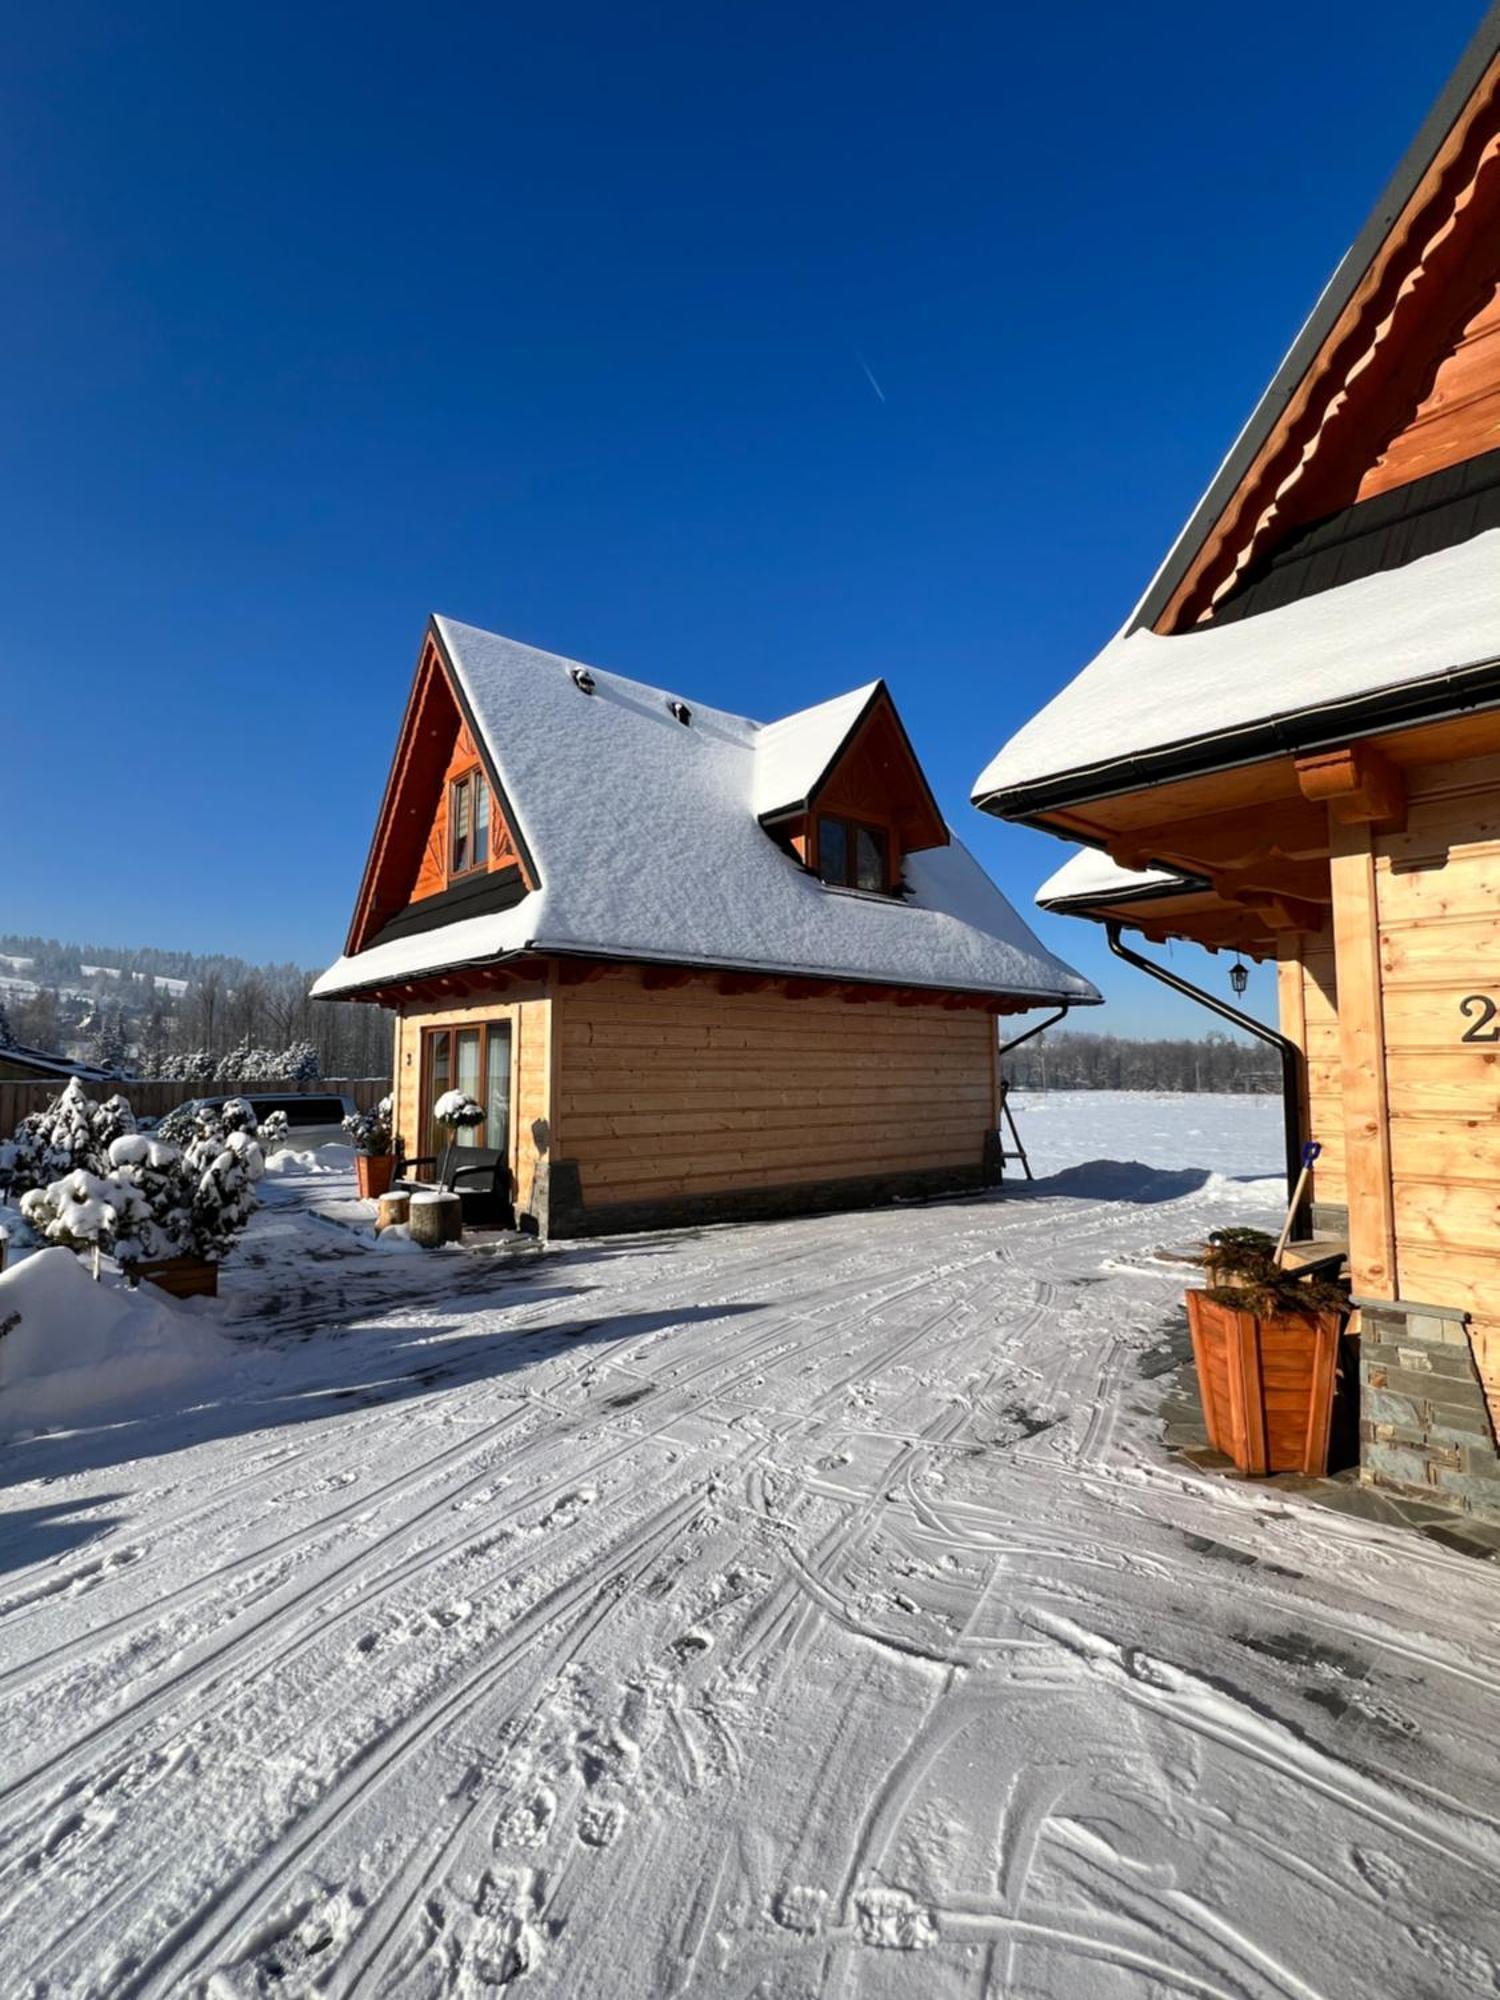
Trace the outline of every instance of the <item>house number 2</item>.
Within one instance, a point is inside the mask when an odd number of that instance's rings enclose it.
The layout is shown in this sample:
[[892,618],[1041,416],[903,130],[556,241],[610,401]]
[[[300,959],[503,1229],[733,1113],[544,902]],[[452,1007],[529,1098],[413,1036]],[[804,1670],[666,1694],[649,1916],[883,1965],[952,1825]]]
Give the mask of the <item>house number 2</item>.
[[1500,1010],[1495,1001],[1486,995],[1476,994],[1465,997],[1459,1004],[1461,1013],[1470,1023],[1459,1039],[1466,1043],[1500,1043],[1500,1026],[1493,1025]]

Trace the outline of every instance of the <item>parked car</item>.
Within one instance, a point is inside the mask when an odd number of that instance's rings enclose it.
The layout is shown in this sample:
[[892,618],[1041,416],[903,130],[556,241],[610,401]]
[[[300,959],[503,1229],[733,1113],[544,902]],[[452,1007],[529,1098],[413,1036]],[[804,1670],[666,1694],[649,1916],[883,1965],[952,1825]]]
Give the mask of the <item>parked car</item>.
[[[285,1113],[289,1127],[287,1144],[298,1151],[309,1150],[327,1143],[350,1143],[341,1123],[357,1109],[354,1099],[345,1093],[313,1091],[304,1092],[248,1090],[192,1099],[165,1116],[175,1116],[178,1109],[219,1108],[235,1096],[248,1100],[259,1122],[278,1110]],[[159,1118],[141,1121],[144,1128],[152,1129],[163,1121]]]

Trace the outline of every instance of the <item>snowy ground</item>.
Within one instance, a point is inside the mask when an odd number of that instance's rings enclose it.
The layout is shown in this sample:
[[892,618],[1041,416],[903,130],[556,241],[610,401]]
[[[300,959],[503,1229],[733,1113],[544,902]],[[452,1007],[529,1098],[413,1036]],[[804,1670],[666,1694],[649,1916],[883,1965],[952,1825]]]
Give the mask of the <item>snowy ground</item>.
[[[1203,1145],[1175,1148],[1175,1171],[1076,1170],[1028,1192],[853,1216],[591,1244],[506,1265],[456,1252],[376,1251],[347,1231],[342,1177],[287,1176],[227,1276],[222,1320],[241,1341],[200,1404],[10,1447],[0,1537],[0,1993],[10,1996],[546,1994],[576,2000],[865,2000],[1432,1999],[1497,1991],[1500,1731],[1500,1574],[1431,1544],[1171,1462],[1156,1441],[1157,1359],[1183,1271],[1152,1253],[1266,1208],[1275,1191],[1222,1177],[1276,1162],[1275,1107],[1185,1100]],[[1174,1116],[1164,1100],[1052,1100],[1027,1126],[1069,1159]]]

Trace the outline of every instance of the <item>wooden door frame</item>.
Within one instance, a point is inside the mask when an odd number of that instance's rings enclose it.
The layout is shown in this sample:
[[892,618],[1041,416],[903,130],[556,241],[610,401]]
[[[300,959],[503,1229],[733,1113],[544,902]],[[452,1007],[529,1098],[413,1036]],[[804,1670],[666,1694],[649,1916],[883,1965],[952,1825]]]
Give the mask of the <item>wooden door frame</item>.
[[[506,1104],[506,1144],[504,1150],[507,1163],[514,1169],[516,1128],[515,1105],[519,1037],[517,1013],[504,1009],[493,1016],[421,1025],[420,1033],[417,1119],[419,1148],[435,1139],[430,1127],[432,1096],[432,1049],[438,1035],[454,1036],[468,1032],[480,1033],[480,1073],[484,1102],[488,1097],[491,1030],[504,1028],[509,1044]],[[450,1046],[450,1088],[457,1088],[456,1048]],[[485,1147],[491,1144],[486,1130]]]

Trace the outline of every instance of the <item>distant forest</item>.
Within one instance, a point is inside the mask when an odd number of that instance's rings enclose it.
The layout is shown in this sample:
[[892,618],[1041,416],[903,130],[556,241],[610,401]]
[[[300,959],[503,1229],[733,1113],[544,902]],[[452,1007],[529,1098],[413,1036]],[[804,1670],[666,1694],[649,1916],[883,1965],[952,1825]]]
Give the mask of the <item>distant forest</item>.
[[[97,944],[74,944],[37,936],[0,933],[0,958],[31,961],[23,966],[0,963],[0,1019],[16,1040],[100,1062],[124,1074],[206,1074],[205,1062],[248,1047],[259,1052],[312,1045],[324,1077],[388,1075],[392,1057],[392,1016],[374,1005],[310,1001],[307,994],[316,972],[287,963],[256,966],[236,957]],[[1084,1089],[1254,1093],[1280,1089],[1280,1065],[1268,1048],[1215,1033],[1201,1039],[1137,1039],[1099,1033],[1048,1032],[1004,1058],[1004,1072],[1016,1089]],[[197,1066],[184,1072],[182,1057],[196,1054]]]
[[1136,1039],[1096,1033],[1070,1032],[1042,1035],[1003,1058],[1004,1073],[1016,1090],[1079,1089],[1244,1093],[1275,1092],[1281,1088],[1281,1067],[1275,1052],[1264,1044],[1242,1042],[1215,1032],[1202,1039]]
[[[372,1004],[312,1002],[308,992],[317,971],[288,962],[256,966],[237,957],[96,944],[79,944],[38,936],[2,934],[0,961],[0,1037],[95,1062],[123,1076],[203,1075],[232,1050],[315,1051],[320,1072],[326,1077],[375,1077],[391,1073],[392,1015]],[[196,1065],[184,1071],[181,1058],[196,1053]]]

